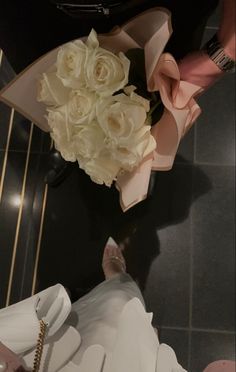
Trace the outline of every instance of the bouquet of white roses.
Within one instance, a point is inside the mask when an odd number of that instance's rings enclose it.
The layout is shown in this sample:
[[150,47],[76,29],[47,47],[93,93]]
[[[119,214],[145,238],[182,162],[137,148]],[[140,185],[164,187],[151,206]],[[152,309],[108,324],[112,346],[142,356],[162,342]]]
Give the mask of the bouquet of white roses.
[[56,62],[51,71],[43,73],[39,83],[38,100],[47,104],[47,118],[51,131],[51,136],[54,141],[55,147],[66,161],[78,161],[79,165],[91,178],[96,183],[110,186],[120,173],[126,171],[131,171],[141,163],[144,157],[150,154],[156,148],[156,142],[150,131],[151,127],[148,114],[150,110],[150,101],[135,93],[136,86],[128,86],[130,64],[130,60],[121,52],[117,55],[99,46],[96,32],[92,30],[86,42],[79,40],[66,44],[59,49]]
[[[120,191],[120,203],[124,212],[146,198],[152,169],[165,171],[171,169],[180,141],[199,115],[200,109],[194,98],[200,88],[181,79],[177,63],[169,53],[162,53],[172,31],[169,12],[165,9],[153,8],[139,15],[122,26],[116,28],[109,33],[96,35],[96,31],[92,30],[86,41],[78,39],[51,50],[28,67],[0,92],[0,99],[20,112],[43,130],[50,132],[56,148],[67,161],[78,161],[79,165],[96,183],[110,186],[115,179],[115,187]],[[38,84],[38,89],[36,94],[36,80]]]

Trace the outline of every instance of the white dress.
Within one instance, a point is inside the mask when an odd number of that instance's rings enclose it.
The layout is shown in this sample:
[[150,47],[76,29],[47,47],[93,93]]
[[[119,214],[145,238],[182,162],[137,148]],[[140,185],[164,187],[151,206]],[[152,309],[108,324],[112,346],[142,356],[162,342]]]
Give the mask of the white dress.
[[[73,316],[70,317],[69,321],[78,325],[77,317],[79,308],[83,313],[79,329],[83,332],[88,347],[83,354],[82,361],[78,364],[74,361],[81,359],[81,350],[79,351],[81,340],[78,330],[71,326],[65,325],[62,319],[60,328],[55,334],[54,341],[46,342],[44,349],[40,372],[151,372],[180,372],[184,371],[177,361],[173,350],[166,345],[160,344],[156,336],[151,332],[149,327],[150,317],[145,313],[140,292],[136,285],[128,275],[121,275],[113,279],[105,282],[93,289],[94,298],[90,293],[75,303],[73,307]],[[27,311],[35,301],[34,296],[19,303],[0,310],[0,367],[4,368],[8,364],[6,371],[17,370],[21,367],[32,368],[35,349],[25,353],[24,362],[19,356],[19,349],[24,349],[31,333],[34,324],[28,316],[34,311]],[[52,299],[53,293],[64,300],[63,309],[59,306],[64,314],[71,310],[71,304],[65,289],[60,284],[46,289],[46,297]],[[210,364],[204,371],[231,371],[235,371],[235,363],[231,361],[219,361]],[[97,326],[103,322],[107,323],[106,315],[113,312],[113,305],[117,305],[117,311],[127,299],[132,298],[124,305],[120,315],[115,311],[110,324],[106,324],[110,339]],[[107,363],[105,355],[104,348],[113,354],[115,364]],[[111,330],[113,326],[117,328],[114,341]],[[111,301],[109,294],[118,298],[116,302]],[[95,335],[89,328],[90,324],[96,330]],[[93,344],[99,334],[99,345]],[[143,344],[140,343],[140,328],[142,332]],[[95,313],[94,305],[102,305]],[[103,310],[105,304],[110,304],[111,308]],[[44,290],[38,295],[42,300]],[[125,338],[125,334],[130,336],[131,329],[131,337]],[[100,296],[99,292],[103,292],[104,296]],[[151,347],[157,343],[156,349]],[[140,297],[131,298],[136,294]],[[50,302],[55,304],[55,298]],[[114,317],[120,318],[117,322]],[[90,323],[88,317],[92,316]],[[14,353],[8,349],[13,348]],[[88,310],[87,316],[84,309]],[[131,339],[133,343],[127,343]],[[151,365],[149,360],[154,361]],[[137,322],[138,317],[141,323]],[[87,361],[84,360],[87,354]],[[36,320],[36,329],[38,324]],[[113,346],[109,344],[110,340]],[[64,331],[60,332],[63,327]]]
[[145,308],[144,300],[138,287],[128,273],[122,273],[109,280],[104,281],[72,305],[72,311],[66,323],[77,328],[81,336],[82,342],[78,352],[74,359],[76,363],[80,362],[84,352],[88,347],[94,344],[99,344],[103,346],[107,354],[113,351],[119,319],[125,304],[134,298],[138,298]]
[[129,275],[125,273],[103,282],[71,306],[70,300],[63,286],[58,284],[14,305],[5,308],[0,311],[0,341],[19,356],[22,356],[25,363],[28,368],[32,367],[35,354],[35,348],[39,330],[39,319],[43,319],[49,326],[43,349],[40,372],[186,372],[179,364],[172,348],[164,344],[160,344],[157,335],[152,326],[152,315],[146,312],[142,295],[136,284]]
[[[152,317],[152,313],[146,313],[144,300],[140,290],[128,273],[122,273],[109,280],[104,281],[72,305],[72,311],[66,323],[73,326],[79,331],[82,341],[79,349],[72,360],[75,364],[79,365],[83,357],[85,350],[93,345],[98,344],[104,348],[106,356],[102,371],[105,372],[115,372],[116,370],[120,372],[146,372],[150,371],[161,372],[181,372],[185,371],[178,363],[174,351],[168,346],[164,344],[160,344],[156,333],[151,326]],[[146,366],[141,364],[145,364],[148,343],[150,343],[148,361]],[[129,314],[123,310],[129,308]],[[131,345],[138,344],[131,349]],[[124,355],[127,349],[128,354]],[[153,352],[149,353],[152,348]],[[117,365],[118,358],[119,368]],[[134,354],[138,351],[138,355]]]

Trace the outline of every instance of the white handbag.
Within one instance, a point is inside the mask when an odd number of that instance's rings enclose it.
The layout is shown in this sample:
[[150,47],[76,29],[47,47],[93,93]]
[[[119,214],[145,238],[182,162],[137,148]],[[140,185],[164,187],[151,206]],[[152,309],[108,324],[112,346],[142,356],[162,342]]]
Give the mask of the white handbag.
[[62,284],[57,284],[57,285],[50,287],[43,291],[38,293],[33,296],[15,304],[9,306],[0,310],[0,341],[15,353],[19,355],[36,347],[36,351],[34,363],[34,371],[38,370],[42,353],[42,349],[46,338],[55,334],[65,321],[71,310],[71,303],[68,295]]

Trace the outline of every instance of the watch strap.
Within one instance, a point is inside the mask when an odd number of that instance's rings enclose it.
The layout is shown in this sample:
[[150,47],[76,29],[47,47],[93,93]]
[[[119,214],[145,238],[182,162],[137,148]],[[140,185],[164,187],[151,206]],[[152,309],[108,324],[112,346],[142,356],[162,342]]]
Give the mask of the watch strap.
[[216,33],[205,45],[203,48],[212,60],[222,71],[227,72],[233,70],[235,66],[235,61],[230,58],[225,52],[217,37]]

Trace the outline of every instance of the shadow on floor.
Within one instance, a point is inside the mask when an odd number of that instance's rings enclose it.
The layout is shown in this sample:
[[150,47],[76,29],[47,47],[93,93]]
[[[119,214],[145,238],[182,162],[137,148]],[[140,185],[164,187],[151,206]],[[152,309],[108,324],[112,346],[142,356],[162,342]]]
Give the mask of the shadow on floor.
[[[199,197],[211,190],[211,185],[206,175],[197,167],[187,162],[182,157],[181,164],[176,164],[170,172],[153,172],[150,186],[148,198],[125,213],[120,209],[118,192],[113,186],[110,190],[104,186],[99,186],[93,183],[88,176],[75,165],[71,173],[63,183],[55,188],[49,189],[49,194],[45,219],[38,275],[38,282],[39,290],[55,283],[60,282],[71,289],[73,293],[76,288],[77,298],[104,279],[101,267],[101,262],[104,245],[110,235],[125,248],[125,255],[129,272],[139,283],[141,290],[144,290],[151,263],[158,255],[161,249],[157,231],[167,225],[177,224],[188,218],[191,204]],[[199,177],[201,188],[194,193],[194,200],[192,196],[192,183],[193,173]]]

